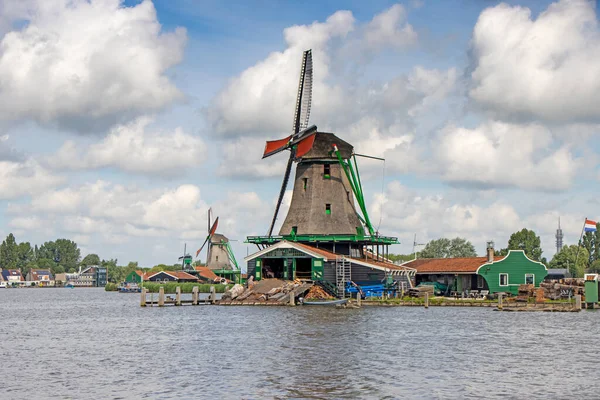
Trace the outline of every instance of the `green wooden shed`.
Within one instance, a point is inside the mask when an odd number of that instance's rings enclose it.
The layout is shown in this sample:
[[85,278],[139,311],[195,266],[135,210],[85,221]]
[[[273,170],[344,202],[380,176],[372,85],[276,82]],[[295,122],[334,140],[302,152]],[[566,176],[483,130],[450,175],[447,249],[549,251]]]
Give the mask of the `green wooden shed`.
[[532,284],[538,288],[548,273],[546,266],[542,263],[531,260],[525,254],[523,250],[509,250],[508,255],[501,260],[484,264],[478,268],[477,274],[482,276],[486,281],[491,293],[506,292],[517,296],[519,285],[524,284]]
[[129,273],[125,279],[125,282],[130,283],[134,283],[134,282],[139,284],[142,282],[142,278],[143,272],[141,271],[132,271],[130,274]]

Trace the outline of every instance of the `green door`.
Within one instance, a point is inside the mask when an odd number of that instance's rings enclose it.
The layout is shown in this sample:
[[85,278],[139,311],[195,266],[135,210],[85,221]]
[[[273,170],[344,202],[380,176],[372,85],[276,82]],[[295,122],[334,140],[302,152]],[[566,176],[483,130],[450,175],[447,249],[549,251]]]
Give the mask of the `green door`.
[[316,259],[314,258],[310,261],[312,262],[311,269],[311,279],[314,281],[323,281],[324,269],[323,259]]
[[255,274],[255,280],[257,281],[261,280],[262,272],[262,261],[261,259],[257,259],[256,261]]
[[288,268],[289,264],[290,264],[288,259],[284,259],[283,262],[283,276],[284,280],[288,280],[289,279],[289,275]]

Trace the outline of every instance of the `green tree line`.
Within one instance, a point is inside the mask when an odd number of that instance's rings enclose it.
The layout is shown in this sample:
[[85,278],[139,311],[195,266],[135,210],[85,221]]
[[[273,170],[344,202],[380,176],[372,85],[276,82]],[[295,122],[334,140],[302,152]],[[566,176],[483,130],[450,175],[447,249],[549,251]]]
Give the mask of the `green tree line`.
[[[24,277],[32,269],[49,269],[53,274],[77,272],[80,267],[85,268],[92,265],[99,265],[107,268],[109,282],[118,283],[124,281],[128,274],[136,270],[141,270],[145,272],[151,272],[181,270],[182,266],[178,263],[170,265],[159,264],[149,268],[141,268],[137,262],[133,261],[125,265],[119,265],[117,259],[101,259],[99,255],[91,253],[81,259],[81,252],[78,246],[74,241],[62,238],[46,242],[39,246],[26,242],[19,243],[11,232],[0,245],[0,269],[20,269]],[[194,265],[202,265],[197,261]]]

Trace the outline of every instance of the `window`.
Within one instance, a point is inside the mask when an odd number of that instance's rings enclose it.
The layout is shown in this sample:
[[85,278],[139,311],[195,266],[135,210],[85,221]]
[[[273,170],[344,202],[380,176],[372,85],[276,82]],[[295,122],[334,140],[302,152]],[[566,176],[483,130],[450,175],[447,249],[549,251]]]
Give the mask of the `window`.
[[330,164],[324,164],[324,178],[329,179],[330,177]]
[[216,258],[216,262],[220,261],[219,260],[219,256],[217,254]]
[[326,204],[325,211],[326,215],[330,215],[331,213],[331,206],[330,204]]
[[293,226],[291,231],[291,235],[296,235],[297,233],[297,226]]
[[498,276],[500,277],[499,284],[501,286],[508,286],[508,274],[506,273],[502,273]]
[[525,274],[525,284],[534,284],[534,274]]
[[307,186],[308,178],[303,178],[303,189],[306,190],[307,188]]
[[479,289],[483,289],[484,287],[484,281],[483,276],[479,275],[477,275],[477,288]]

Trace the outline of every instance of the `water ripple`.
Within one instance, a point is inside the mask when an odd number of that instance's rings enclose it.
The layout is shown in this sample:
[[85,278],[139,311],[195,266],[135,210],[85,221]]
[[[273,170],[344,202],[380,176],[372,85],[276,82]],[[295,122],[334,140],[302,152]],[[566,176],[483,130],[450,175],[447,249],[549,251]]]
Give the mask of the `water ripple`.
[[600,384],[596,377],[597,357],[593,343],[600,333],[600,312],[585,312],[574,314],[542,313],[499,313],[486,309],[439,308],[366,308],[358,310],[342,310],[313,307],[280,308],[252,307],[197,307],[139,308],[137,295],[109,293],[93,289],[0,290],[0,338],[4,339],[0,351],[0,375],[4,376],[2,398],[106,398],[121,399],[142,398],[289,399],[376,399],[519,398],[538,399],[598,397]]

